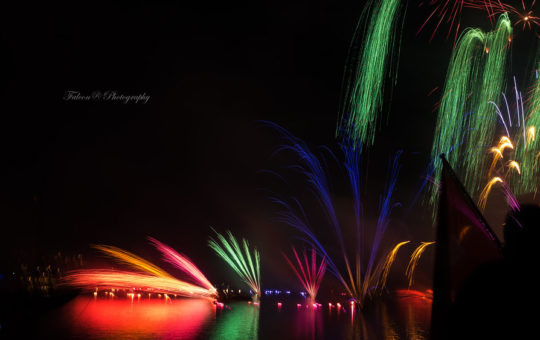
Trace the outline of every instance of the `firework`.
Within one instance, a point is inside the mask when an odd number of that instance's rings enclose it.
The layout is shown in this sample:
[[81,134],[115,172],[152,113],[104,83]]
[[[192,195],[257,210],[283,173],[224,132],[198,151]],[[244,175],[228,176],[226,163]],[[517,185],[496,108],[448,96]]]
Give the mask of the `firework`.
[[134,269],[139,270],[146,272],[155,276],[163,277],[167,277],[172,278],[169,274],[162,269],[151,263],[129,252],[113,246],[101,245],[96,245],[92,247],[98,250],[111,257],[118,262],[126,264]]
[[[517,193],[522,194],[533,192],[536,193],[537,191],[540,174],[538,163],[538,155],[540,151],[540,139],[536,136],[540,122],[540,80],[537,75],[526,106],[527,110],[527,115],[523,109],[521,111],[522,117],[527,117],[521,132],[525,136],[523,144],[518,144],[515,156],[519,161],[521,168],[521,178],[520,185],[514,189]],[[523,108],[523,101],[520,95],[522,108]],[[537,60],[540,60],[540,57],[537,56]]]
[[77,271],[73,271],[64,278],[64,282],[72,286],[88,289],[102,288],[117,289],[133,289],[165,294],[175,294],[186,297],[193,297],[202,298],[215,296],[215,290],[211,290],[198,286],[170,277],[164,277],[127,271],[105,270],[81,270]]
[[398,250],[404,245],[409,243],[411,241],[405,241],[398,243],[387,255],[384,262],[380,263],[380,269],[378,267],[377,270],[378,271],[380,270],[381,274],[380,276],[379,274],[379,286],[381,289],[385,287],[390,269],[392,265],[395,260]]
[[[337,133],[340,134],[344,130],[357,141],[369,145],[373,145],[378,122],[378,116],[382,108],[385,80],[394,78],[396,73],[393,66],[391,53],[397,50],[394,45],[397,39],[396,31],[399,25],[399,20],[401,0],[382,0],[380,1],[371,1],[368,7],[370,16],[370,20],[365,33],[361,33],[361,26],[359,21],[351,45],[344,80],[344,104],[341,110],[339,125]],[[364,38],[361,49],[357,48],[359,38]]]
[[[496,112],[490,102],[497,100],[500,96],[503,84],[507,56],[508,42],[512,32],[511,23],[506,14],[502,14],[499,19],[495,30],[487,34],[485,38],[485,50],[482,76],[481,81],[478,85],[480,87],[473,88],[473,104],[476,111],[476,117],[472,117],[470,129],[466,135],[467,139],[465,142],[469,149],[478,150],[478,148],[492,143],[496,127]],[[484,161],[485,157],[471,157],[466,164],[463,178],[465,183],[471,188],[479,187],[482,178],[477,174],[483,174],[485,165]]]
[[[532,97],[528,109],[532,111],[529,115],[525,114],[525,109],[522,93],[517,89],[515,77],[514,80],[515,106],[509,104],[506,95],[502,94],[505,106],[501,105],[502,109],[493,102],[491,104],[495,107],[501,124],[504,128],[504,134],[492,148],[488,151],[493,157],[488,173],[488,178],[496,183],[500,183],[509,205],[514,210],[519,210],[519,205],[513,193],[524,194],[535,192],[538,184],[538,173],[536,161],[538,153],[538,149],[536,133],[536,128],[533,124],[538,124],[538,113],[534,108],[534,97],[535,93],[533,88]],[[479,199],[480,204],[485,205],[492,186],[488,181]],[[496,171],[497,177],[491,177]],[[511,107],[516,109],[512,113]],[[501,113],[506,109],[506,114]],[[500,177],[500,181],[494,179]]]
[[[432,151],[432,158],[436,161],[435,165],[436,169],[440,167],[439,154],[443,153],[447,154],[448,159],[451,164],[455,164],[459,159],[459,150],[463,142],[464,127],[463,126],[463,114],[468,111],[466,99],[470,90],[471,77],[475,77],[478,71],[475,60],[479,57],[479,46],[483,45],[484,36],[483,32],[477,29],[469,29],[461,36],[453,53],[450,63],[444,93],[440,105]],[[430,201],[435,205],[437,198],[437,188],[433,187]]]
[[311,255],[311,266],[309,265],[308,256],[305,250],[303,252],[304,265],[295,248],[292,248],[298,267],[284,254],[283,255],[287,262],[291,267],[305,289],[314,303],[323,277],[326,270],[326,262],[325,258],[322,258],[317,268],[317,257],[315,248],[312,248]]
[[[465,186],[473,196],[480,191],[481,183],[485,173],[485,157],[477,157],[478,152],[482,152],[484,147],[492,143],[494,136],[496,124],[496,117],[501,114],[493,105],[500,95],[503,82],[509,40],[512,32],[511,25],[507,15],[500,16],[495,30],[489,33],[485,33],[478,29],[467,29],[460,38],[452,55],[446,80],[445,88],[439,110],[434,140],[432,148],[432,156],[435,168],[440,169],[440,161],[437,157],[442,153],[446,154],[450,164],[463,174],[463,181]],[[438,189],[434,186],[431,191],[430,202],[435,206]]]
[[499,177],[493,177],[486,185],[480,194],[480,196],[477,204],[480,211],[481,211],[482,213],[485,208],[487,201],[487,199],[489,195],[494,184],[498,183],[502,183],[504,181]]
[[533,10],[536,0],[527,2],[522,0],[520,7],[515,7],[500,1],[475,1],[467,4],[467,7],[482,9],[489,5],[490,11],[490,17],[504,13],[510,13],[513,18],[515,18],[514,25],[521,25],[523,31],[527,29],[532,31],[536,27],[540,26],[540,17],[536,16]]
[[[278,151],[290,151],[296,155],[299,163],[294,167],[304,178],[326,218],[327,222],[337,239],[337,247],[343,264],[339,266],[335,263],[336,257],[330,255],[310,226],[310,221],[303,208],[301,202],[294,198],[287,201],[274,197],[273,202],[283,208],[279,213],[280,221],[287,224],[303,234],[305,240],[313,246],[326,259],[328,271],[336,277],[349,295],[355,299],[359,306],[363,306],[364,300],[381,292],[385,284],[388,273],[397,252],[406,242],[400,242],[389,251],[385,257],[380,256],[385,253],[381,248],[385,233],[390,223],[390,218],[393,208],[399,204],[393,201],[393,195],[400,169],[399,159],[401,152],[397,153],[389,163],[389,170],[385,190],[380,197],[377,221],[375,225],[367,225],[364,219],[363,206],[361,201],[360,174],[360,162],[362,150],[361,146],[356,145],[354,141],[344,138],[341,146],[345,156],[344,167],[347,171],[353,195],[353,203],[355,219],[354,229],[356,236],[353,248],[353,256],[349,257],[340,220],[337,215],[332,198],[327,177],[320,160],[312,152],[306,144],[278,126],[271,125],[281,132],[283,137],[286,142]],[[368,238],[366,230],[369,226],[374,228],[373,236]]]
[[520,168],[519,163],[515,162],[517,161],[511,160],[513,161],[508,162],[508,168],[511,169],[515,169],[515,172],[516,170],[518,174],[521,174],[521,172]]
[[[440,27],[441,23],[445,22],[450,24],[450,29],[449,27],[447,39],[455,25],[455,31],[456,37],[460,27],[460,19],[461,12],[465,4],[465,0],[456,0],[452,1],[448,0],[436,1],[437,0],[428,2],[430,6],[434,7],[432,11],[424,22],[418,30],[417,34],[431,21],[436,19],[436,26],[429,40],[431,41]],[[425,4],[422,1],[421,5]]]
[[431,241],[433,242],[421,242],[420,246],[417,247],[412,254],[409,262],[406,269],[406,275],[408,279],[408,286],[409,290],[412,287],[414,279],[414,273],[420,258],[428,246],[434,244],[435,242]]
[[152,242],[164,256],[165,259],[197,281],[198,285],[179,280],[157,266],[129,252],[113,246],[99,245],[93,246],[118,262],[127,265],[138,272],[107,270],[80,270],[69,273],[63,280],[64,284],[84,288],[93,289],[97,287],[102,287],[120,289],[137,289],[163,293],[168,293],[191,297],[205,297],[216,296],[216,290],[197,267],[186,257],[179,254],[171,248],[150,237]]
[[[431,41],[442,24],[448,24],[449,26],[446,39],[448,39],[454,28],[454,43],[455,43],[461,24],[461,14],[464,8],[470,8],[480,10],[485,12],[490,20],[491,22],[494,15],[508,12],[504,9],[507,5],[502,4],[499,0],[495,1],[487,0],[483,1],[479,0],[430,0],[427,5],[432,8],[432,10],[417,32],[418,35],[430,21],[436,21],[435,27],[429,39]],[[420,6],[424,5],[428,1],[421,1]]]
[[242,247],[231,232],[227,230],[228,240],[222,235],[216,232],[216,234],[218,241],[210,238],[209,245],[216,253],[220,257],[230,266],[251,289],[253,293],[253,299],[258,300],[261,294],[260,283],[260,255],[256,248],[251,251],[248,243],[246,239],[242,239]]
[[191,260],[184,255],[180,254],[173,249],[166,245],[152,238],[149,238],[150,240],[155,246],[162,254],[165,261],[170,263],[180,270],[187,274],[191,277],[199,284],[209,290],[215,289],[213,286],[201,271],[195,266]]

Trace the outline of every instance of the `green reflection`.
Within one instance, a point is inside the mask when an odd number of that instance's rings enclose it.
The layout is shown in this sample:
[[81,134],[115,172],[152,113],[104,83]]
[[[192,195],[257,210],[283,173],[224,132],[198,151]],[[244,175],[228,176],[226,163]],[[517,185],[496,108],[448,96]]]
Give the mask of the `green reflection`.
[[210,339],[258,339],[259,321],[259,307],[248,304],[239,303],[231,305],[231,310],[224,310],[216,319],[216,325]]

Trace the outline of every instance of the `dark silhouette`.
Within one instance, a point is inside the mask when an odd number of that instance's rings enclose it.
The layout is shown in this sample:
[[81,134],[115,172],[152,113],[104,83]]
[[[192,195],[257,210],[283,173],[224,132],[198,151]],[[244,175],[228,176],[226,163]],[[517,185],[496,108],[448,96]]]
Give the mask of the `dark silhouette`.
[[450,339],[528,339],[532,337],[537,337],[540,329],[538,318],[538,292],[537,294],[540,242],[540,207],[535,205],[526,205],[521,207],[520,211],[510,212],[507,216],[504,227],[504,259],[484,265],[475,271],[465,282],[459,291],[452,306]]

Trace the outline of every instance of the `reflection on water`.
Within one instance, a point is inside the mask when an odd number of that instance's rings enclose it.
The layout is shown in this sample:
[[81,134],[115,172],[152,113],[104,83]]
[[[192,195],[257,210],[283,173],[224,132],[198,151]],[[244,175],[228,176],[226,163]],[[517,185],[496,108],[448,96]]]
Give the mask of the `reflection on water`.
[[294,318],[295,324],[294,330],[295,332],[295,338],[310,339],[317,339],[323,337],[323,311],[319,308],[313,308],[308,306],[308,308],[298,308]]
[[259,307],[244,303],[235,303],[231,309],[225,309],[219,312],[216,321],[215,326],[211,334],[211,339],[258,339],[259,329],[259,316],[260,312]]
[[202,331],[202,327],[214,318],[216,306],[206,300],[194,300],[136,299],[99,299],[87,297],[78,297],[60,309],[61,323],[65,325],[70,336],[81,338],[115,339],[136,338],[144,336],[155,338],[194,338]]
[[402,290],[396,292],[397,298],[396,300],[397,304],[397,308],[400,313],[398,316],[399,319],[405,320],[406,332],[406,339],[427,339],[429,336],[429,326],[431,318],[431,299],[427,300],[423,294],[415,291]]
[[297,305],[297,301],[284,301],[279,307],[275,301],[262,301],[259,307],[245,302],[234,302],[225,307],[217,306],[207,300],[174,299],[170,300],[141,298],[128,299],[118,298],[98,298],[79,296],[59,309],[52,311],[38,325],[41,334],[48,334],[51,338],[106,339],[304,339],[426,339],[428,334],[431,302],[424,294],[406,291],[400,291],[390,302],[375,304],[365,311],[361,312],[345,304],[341,307],[325,305],[314,306],[303,304]]

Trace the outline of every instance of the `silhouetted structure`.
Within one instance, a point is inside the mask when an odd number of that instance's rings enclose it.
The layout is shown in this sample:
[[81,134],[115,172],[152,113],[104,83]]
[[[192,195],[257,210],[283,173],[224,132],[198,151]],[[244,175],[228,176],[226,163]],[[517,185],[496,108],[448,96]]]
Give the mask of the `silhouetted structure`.
[[474,204],[463,188],[448,164],[444,162],[437,234],[437,243],[434,283],[434,297],[431,334],[433,339],[517,339],[528,338],[538,330],[534,318],[538,301],[535,276],[539,261],[538,251],[540,226],[540,207],[532,205],[522,206],[519,211],[513,211],[508,214],[504,228],[505,241],[501,251],[497,250],[500,245]]

